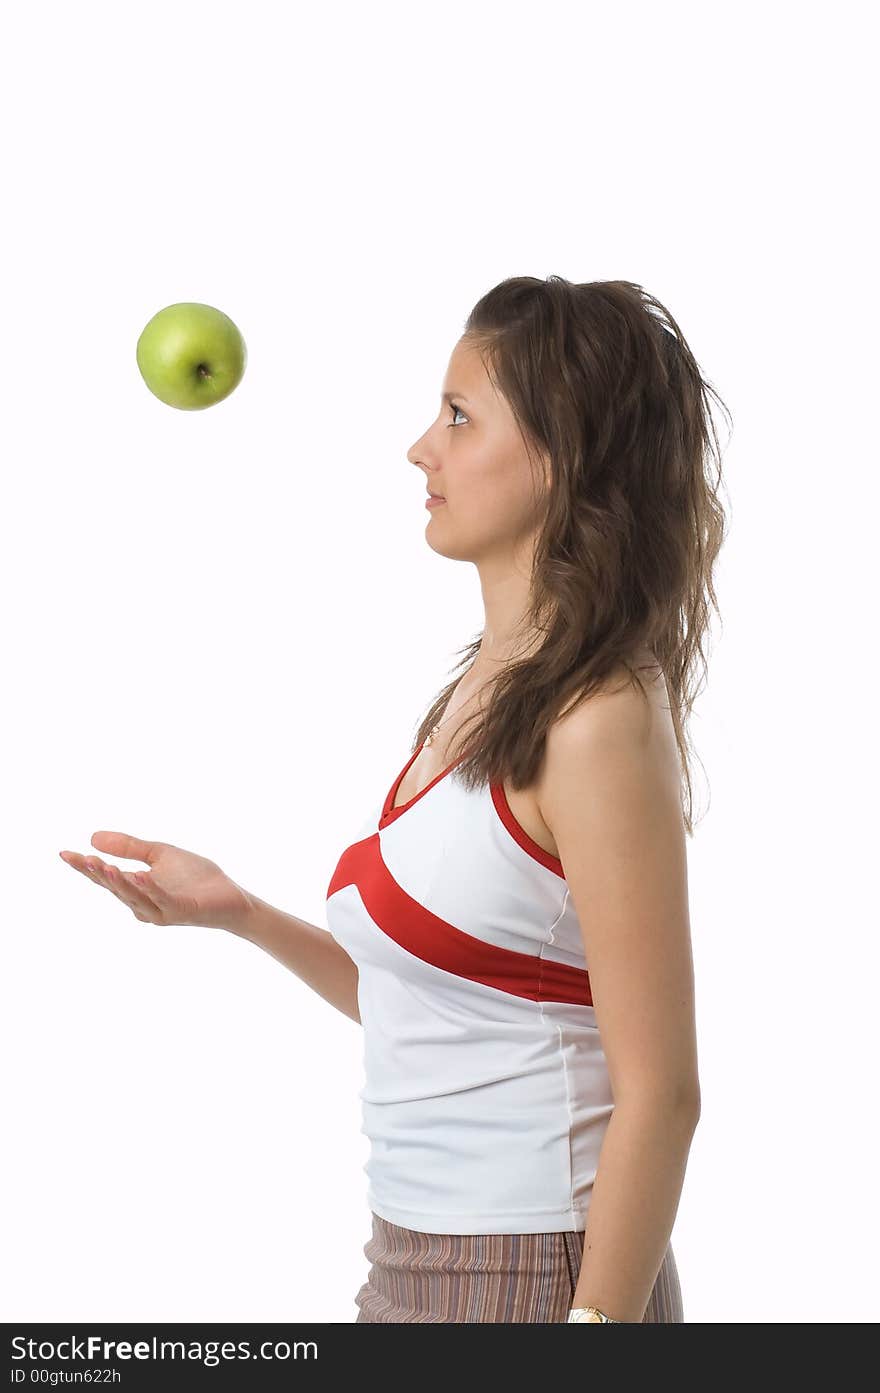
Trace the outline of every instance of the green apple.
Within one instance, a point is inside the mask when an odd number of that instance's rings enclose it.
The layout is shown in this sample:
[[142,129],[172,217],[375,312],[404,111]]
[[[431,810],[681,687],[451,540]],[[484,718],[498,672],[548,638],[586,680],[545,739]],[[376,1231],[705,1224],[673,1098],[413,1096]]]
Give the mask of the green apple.
[[147,386],[163,403],[184,410],[201,410],[222,400],[236,388],[244,373],[247,356],[246,345],[235,323],[221,311],[207,304],[184,302],[170,305],[157,312],[144,328],[137,342],[136,354],[138,367]]

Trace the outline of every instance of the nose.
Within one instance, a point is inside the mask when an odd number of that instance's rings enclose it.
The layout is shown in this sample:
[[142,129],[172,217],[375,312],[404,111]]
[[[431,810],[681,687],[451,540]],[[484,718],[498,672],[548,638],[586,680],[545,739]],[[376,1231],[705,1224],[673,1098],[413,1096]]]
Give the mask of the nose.
[[421,448],[424,437],[414,444],[407,452],[406,457],[409,462],[417,468],[423,471],[426,476],[431,472],[431,466],[428,461],[425,451]]

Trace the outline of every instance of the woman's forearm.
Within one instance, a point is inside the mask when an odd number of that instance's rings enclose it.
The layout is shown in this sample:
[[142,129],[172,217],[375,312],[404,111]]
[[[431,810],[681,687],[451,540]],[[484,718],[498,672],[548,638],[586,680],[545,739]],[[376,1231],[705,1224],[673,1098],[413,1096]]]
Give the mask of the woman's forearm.
[[606,1129],[587,1215],[582,1264],[572,1306],[595,1306],[614,1319],[641,1323],[670,1240],[682,1190],[689,1151],[700,1113],[696,1105],[689,1102],[663,1104],[657,1099],[617,1104]]
[[271,954],[328,1002],[357,1023],[361,1023],[357,999],[358,973],[355,963],[328,931],[276,908],[254,896],[249,894],[250,910],[236,931],[236,935],[247,939]]

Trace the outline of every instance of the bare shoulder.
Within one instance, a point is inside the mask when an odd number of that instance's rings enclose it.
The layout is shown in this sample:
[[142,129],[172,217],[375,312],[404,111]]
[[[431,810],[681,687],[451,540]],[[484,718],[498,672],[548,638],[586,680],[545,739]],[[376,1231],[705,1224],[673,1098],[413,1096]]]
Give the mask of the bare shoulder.
[[629,670],[621,664],[608,676],[599,688],[581,701],[573,697],[554,721],[548,733],[548,740],[563,751],[589,740],[635,740],[644,742],[665,732],[674,735],[668,691],[664,674],[658,664],[645,662],[640,667],[641,687],[633,679]]
[[677,799],[680,787],[680,762],[666,681],[660,665],[652,664],[641,669],[642,690],[625,667],[617,668],[599,689],[580,702],[573,698],[551,725],[547,735],[545,755],[534,792],[542,818],[552,831],[562,803],[578,796],[588,781],[600,783],[607,793],[613,791],[616,778],[622,784],[629,778],[651,786],[654,795],[659,787]]

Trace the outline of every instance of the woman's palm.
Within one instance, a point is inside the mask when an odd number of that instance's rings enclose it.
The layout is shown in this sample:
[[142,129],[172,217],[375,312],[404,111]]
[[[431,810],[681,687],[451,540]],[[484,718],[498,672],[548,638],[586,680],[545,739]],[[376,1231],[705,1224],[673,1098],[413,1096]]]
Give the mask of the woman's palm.
[[149,865],[150,871],[123,871],[97,857],[86,857],[66,851],[60,853],[66,862],[115,894],[143,922],[225,928],[237,931],[243,922],[251,903],[245,891],[227,876],[217,864],[207,858],[168,843],[147,841],[120,832],[97,831],[90,840],[96,849],[118,857],[143,861]]

